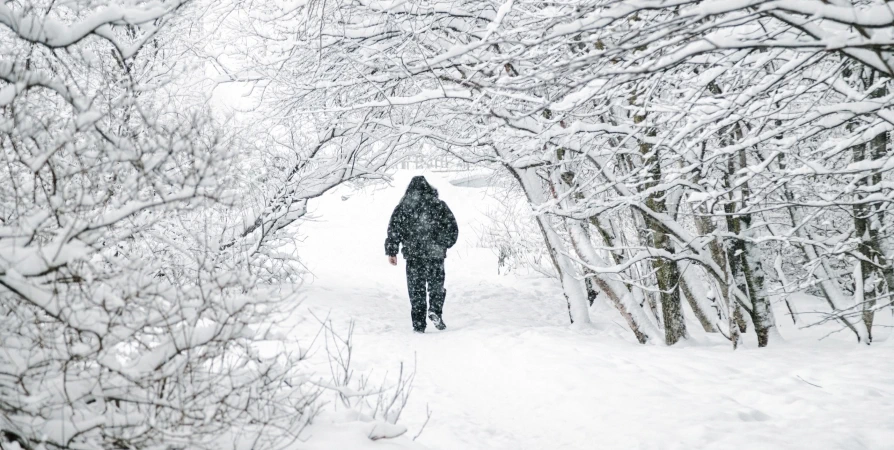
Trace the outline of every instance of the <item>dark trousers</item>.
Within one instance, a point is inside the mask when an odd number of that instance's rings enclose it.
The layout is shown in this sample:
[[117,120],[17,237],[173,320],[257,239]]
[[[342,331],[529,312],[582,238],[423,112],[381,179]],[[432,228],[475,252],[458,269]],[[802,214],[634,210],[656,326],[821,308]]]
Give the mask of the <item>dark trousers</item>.
[[444,259],[431,259],[415,258],[407,260],[406,270],[408,290],[411,303],[411,316],[414,330],[424,331],[426,327],[426,289],[429,297],[428,311],[441,315],[446,294],[444,287],[445,276]]

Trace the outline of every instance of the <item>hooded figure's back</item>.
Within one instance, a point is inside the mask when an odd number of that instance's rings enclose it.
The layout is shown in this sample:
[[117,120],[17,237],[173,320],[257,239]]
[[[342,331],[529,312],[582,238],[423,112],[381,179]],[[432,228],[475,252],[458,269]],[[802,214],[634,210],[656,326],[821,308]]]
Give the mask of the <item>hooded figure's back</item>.
[[402,253],[406,259],[418,258],[435,259],[445,259],[446,250],[454,245],[458,237],[458,228],[452,212],[446,204],[438,198],[438,192],[421,176],[416,176],[411,181],[404,196],[393,212],[388,229],[388,236],[385,243],[386,255],[393,256],[398,253],[398,248],[402,245]]

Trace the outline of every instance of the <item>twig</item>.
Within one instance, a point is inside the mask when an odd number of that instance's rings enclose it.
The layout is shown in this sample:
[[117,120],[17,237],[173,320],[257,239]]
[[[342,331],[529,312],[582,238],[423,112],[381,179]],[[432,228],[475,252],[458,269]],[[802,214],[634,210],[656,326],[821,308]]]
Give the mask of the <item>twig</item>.
[[421,435],[430,419],[432,414],[429,408],[428,404],[427,403],[426,408],[427,418],[421,427],[419,431],[412,439],[414,441]]
[[814,386],[818,388],[822,388],[823,387],[805,380],[801,377],[798,375],[796,375],[797,378],[806,383],[810,385]]

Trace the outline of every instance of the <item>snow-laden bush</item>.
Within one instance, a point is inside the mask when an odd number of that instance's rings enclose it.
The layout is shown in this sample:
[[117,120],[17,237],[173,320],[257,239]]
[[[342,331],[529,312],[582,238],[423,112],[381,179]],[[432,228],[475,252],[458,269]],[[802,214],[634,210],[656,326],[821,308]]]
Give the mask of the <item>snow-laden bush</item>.
[[[295,305],[293,291],[277,284],[301,279],[294,255],[279,250],[290,237],[284,228],[305,214],[307,200],[354,176],[344,165],[358,156],[326,151],[324,138],[314,152],[258,153],[259,147],[276,148],[272,132],[218,123],[207,108],[207,88],[194,73],[202,71],[199,45],[206,37],[202,13],[209,4],[184,2],[8,1],[0,6],[0,214],[0,444],[24,449],[265,448],[280,447],[303,437],[301,432],[321,409],[322,376],[305,369],[306,348],[283,346],[277,322],[288,317]],[[262,177],[253,171],[259,164],[268,169]],[[284,162],[281,168],[269,163],[274,156]]]
[[505,274],[516,272],[532,271],[551,277],[556,277],[555,269],[549,265],[549,257],[542,242],[542,236],[531,214],[520,193],[509,190],[501,194],[504,201],[485,212],[490,222],[480,225],[476,230],[480,246],[490,249],[497,257],[496,273]]

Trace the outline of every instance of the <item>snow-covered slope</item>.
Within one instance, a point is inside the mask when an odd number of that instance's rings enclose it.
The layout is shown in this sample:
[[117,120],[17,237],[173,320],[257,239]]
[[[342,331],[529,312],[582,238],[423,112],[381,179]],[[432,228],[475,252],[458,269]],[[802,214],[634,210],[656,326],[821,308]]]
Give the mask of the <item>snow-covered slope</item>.
[[[609,310],[593,312],[594,328],[572,331],[559,286],[550,279],[497,275],[495,255],[479,247],[472,228],[488,204],[487,188],[479,183],[450,184],[447,174],[425,173],[453,210],[460,225],[460,241],[447,258],[446,331],[415,335],[411,330],[403,261],[396,268],[388,265],[382,248],[388,219],[413,173],[400,173],[392,186],[353,192],[346,188],[324,197],[313,205],[317,220],[300,228],[304,239],[298,250],[315,277],[305,288],[302,308],[333,319],[336,325],[355,321],[355,369],[379,376],[396,371],[400,362],[417,365],[411,398],[400,422],[409,428],[404,444],[422,428],[428,408],[432,417],[416,442],[430,449],[694,449],[698,448],[877,449],[894,448],[894,350],[890,344],[864,349],[844,339],[819,341],[792,336],[765,349],[746,348],[733,352],[722,338],[695,333],[692,341],[671,348],[636,344],[620,318]],[[401,442],[381,440],[362,448],[400,448]]]

